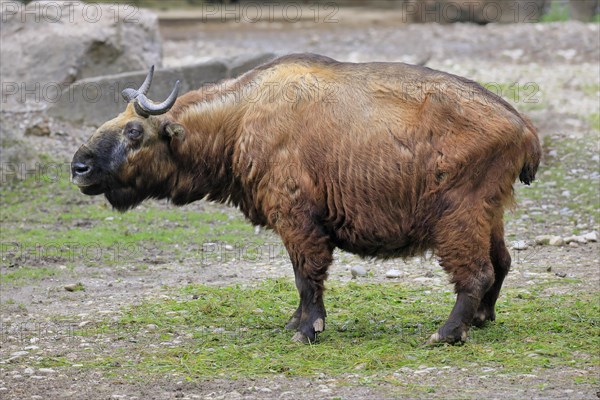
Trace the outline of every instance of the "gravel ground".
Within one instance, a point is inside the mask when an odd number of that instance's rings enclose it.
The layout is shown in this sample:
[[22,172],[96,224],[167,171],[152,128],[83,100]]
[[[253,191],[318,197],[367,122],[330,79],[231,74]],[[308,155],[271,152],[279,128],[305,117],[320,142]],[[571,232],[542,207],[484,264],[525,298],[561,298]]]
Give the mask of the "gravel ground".
[[[582,87],[598,81],[600,38],[598,25],[573,22],[541,25],[525,24],[516,26],[434,25],[391,26],[384,13],[380,18],[388,23],[367,23],[363,26],[299,24],[292,26],[278,24],[212,24],[199,28],[165,28],[165,65],[179,65],[243,53],[269,52],[282,53],[310,51],[349,61],[399,61],[422,63],[483,82],[537,84],[533,97],[538,103],[515,104],[531,115],[543,136],[597,138],[597,132],[591,131],[586,116],[599,111],[598,94],[582,95]],[[299,399],[312,398],[377,399],[388,398],[396,393],[393,385],[361,386],[359,376],[307,379],[276,376],[269,379],[231,381],[225,378],[208,382],[186,382],[175,376],[165,376],[163,380],[134,384],[99,369],[94,371],[79,369],[75,366],[58,370],[33,368],[28,365],[37,358],[67,353],[70,348],[74,361],[81,349],[100,353],[111,346],[104,336],[96,341],[74,343],[68,335],[49,336],[26,343],[9,333],[0,340],[0,361],[12,357],[19,369],[0,367],[0,397],[4,399],[42,399],[53,398],[76,399],[196,399]],[[115,268],[76,268],[71,276],[74,281],[86,281],[86,291],[67,294],[61,289],[65,282],[50,278],[20,287],[2,286],[2,297],[16,300],[14,305],[2,305],[2,323],[34,327],[42,322],[62,320],[82,324],[107,318],[118,318],[121,307],[165,295],[164,287],[176,287],[192,282],[220,285],[259,282],[268,277],[291,276],[291,268],[285,255],[258,262],[241,260],[210,264],[199,268],[193,254],[176,263],[150,251],[147,257],[159,260],[142,270],[134,262]],[[565,276],[582,279],[580,284],[563,288],[571,290],[597,291],[600,284],[598,243],[558,247],[533,245],[533,237],[543,234],[569,235],[573,227],[562,225],[553,226],[553,232],[524,220],[514,220],[507,225],[507,232],[530,244],[526,250],[511,250],[515,263],[505,285],[515,288],[554,282]],[[485,376],[457,371],[451,368],[421,372],[401,369],[397,373],[399,382],[443,382],[448,385],[445,397],[494,398],[596,398],[598,388],[575,384],[573,377],[600,373],[572,368],[559,371],[566,377],[531,374],[518,377],[498,374],[491,383]],[[413,283],[427,290],[451,290],[443,273],[434,259],[417,258],[406,261],[368,262],[344,253],[338,253],[329,280],[344,281],[352,280],[351,267],[362,267],[370,275],[358,278],[376,282],[389,280],[385,274],[391,269],[398,269],[396,280]],[[89,130],[67,126],[51,121],[52,132],[69,131],[69,136],[30,137],[31,147],[42,149],[52,146],[56,155],[68,161],[80,142],[90,134]],[[221,206],[200,203],[186,207],[204,210],[223,210]],[[271,243],[280,243],[270,232],[259,232]],[[3,120],[13,124],[20,123],[15,115],[3,115]],[[556,261],[571,267],[567,270],[556,270]],[[592,231],[598,227],[582,224],[581,229]],[[559,199],[544,199],[548,203],[558,206]],[[150,203],[149,207],[171,207],[165,204]],[[26,118],[44,118],[36,114]]]

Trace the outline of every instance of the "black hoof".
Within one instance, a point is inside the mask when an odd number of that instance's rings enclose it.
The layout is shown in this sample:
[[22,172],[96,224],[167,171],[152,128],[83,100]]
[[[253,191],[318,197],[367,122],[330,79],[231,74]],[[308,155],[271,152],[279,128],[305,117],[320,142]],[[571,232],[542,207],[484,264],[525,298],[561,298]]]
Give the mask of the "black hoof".
[[292,341],[304,343],[312,343],[317,342],[318,334],[324,331],[325,327],[325,323],[324,319],[319,317],[313,320],[312,324],[308,323],[303,323],[299,326],[297,331],[292,338]]
[[456,325],[447,323],[429,338],[426,344],[430,345],[437,344],[445,343],[452,344],[461,344],[467,341],[468,333],[468,328],[464,324],[460,324]]

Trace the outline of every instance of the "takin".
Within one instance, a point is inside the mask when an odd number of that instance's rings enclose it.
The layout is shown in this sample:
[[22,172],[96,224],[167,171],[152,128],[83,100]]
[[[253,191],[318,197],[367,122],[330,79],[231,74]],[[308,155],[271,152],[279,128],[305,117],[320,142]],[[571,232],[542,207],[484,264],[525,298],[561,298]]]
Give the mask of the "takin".
[[511,262],[504,238],[503,211],[514,204],[513,185],[517,177],[526,185],[534,180],[542,152],[535,128],[506,101],[472,81],[432,69],[400,63],[346,63],[309,53],[283,56],[238,77],[178,96],[179,81],[166,101],[158,104],[146,98],[152,80],[153,68],[139,89],[125,89],[122,94],[129,103],[123,113],[102,125],[76,153],[71,163],[72,180],[85,195],[104,195],[114,208],[123,212],[149,198],[166,199],[179,206],[202,199],[237,206],[252,224],[272,228],[281,238],[290,256],[300,303],[285,327],[294,331],[293,340],[312,343],[325,328],[324,283],[336,247],[363,257],[393,258],[418,255],[431,248],[456,289],[456,302],[447,320],[427,342],[465,342],[469,328],[495,320],[495,304]]

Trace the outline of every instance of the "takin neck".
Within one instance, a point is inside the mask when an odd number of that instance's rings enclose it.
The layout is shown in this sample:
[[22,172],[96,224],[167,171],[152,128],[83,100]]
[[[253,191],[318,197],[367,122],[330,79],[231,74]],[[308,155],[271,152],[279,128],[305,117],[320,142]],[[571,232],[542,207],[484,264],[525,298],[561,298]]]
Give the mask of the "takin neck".
[[235,145],[240,131],[240,127],[245,108],[230,95],[212,96],[208,97],[200,90],[188,93],[180,98],[171,112],[166,115],[168,119],[184,126],[186,135],[181,139],[173,139],[172,149],[177,171],[172,188],[170,198],[174,205],[183,205],[205,198],[210,201],[239,205],[243,196],[241,187],[233,172],[233,161]]

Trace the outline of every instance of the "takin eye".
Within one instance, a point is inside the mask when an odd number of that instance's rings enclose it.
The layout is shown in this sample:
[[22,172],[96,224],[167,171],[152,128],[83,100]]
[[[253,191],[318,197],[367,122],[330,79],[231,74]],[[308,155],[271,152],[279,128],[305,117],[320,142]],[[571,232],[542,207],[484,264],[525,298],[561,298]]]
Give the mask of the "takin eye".
[[139,125],[135,124],[134,126],[133,124],[131,125],[126,126],[125,130],[125,134],[128,139],[134,141],[138,140],[142,137],[143,133],[143,128]]

